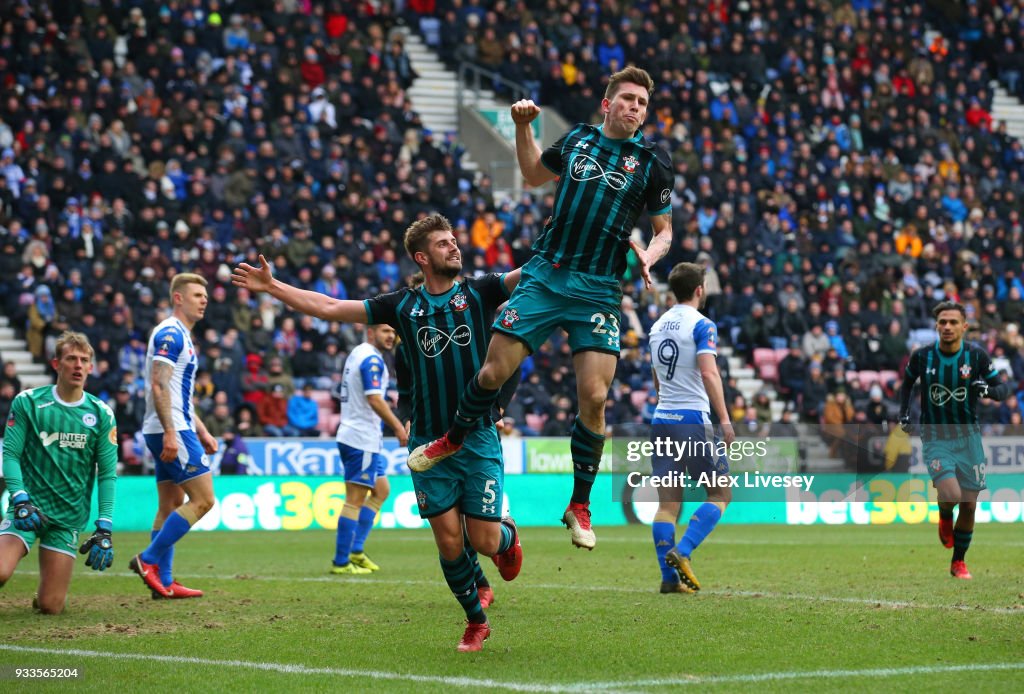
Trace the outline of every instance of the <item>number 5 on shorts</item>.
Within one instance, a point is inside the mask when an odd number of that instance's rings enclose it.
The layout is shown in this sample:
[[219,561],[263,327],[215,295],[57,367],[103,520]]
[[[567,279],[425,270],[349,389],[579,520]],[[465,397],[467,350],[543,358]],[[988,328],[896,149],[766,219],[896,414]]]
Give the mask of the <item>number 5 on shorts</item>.
[[481,512],[487,514],[491,514],[495,513],[496,491],[493,489],[496,484],[496,480],[490,479],[485,482],[484,489],[484,493],[482,497],[482,505]]

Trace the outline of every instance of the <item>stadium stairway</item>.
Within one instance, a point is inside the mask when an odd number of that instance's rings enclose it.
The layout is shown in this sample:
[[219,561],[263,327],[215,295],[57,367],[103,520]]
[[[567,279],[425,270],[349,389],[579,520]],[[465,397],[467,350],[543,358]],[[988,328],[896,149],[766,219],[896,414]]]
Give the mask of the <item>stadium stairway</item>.
[[0,316],[0,358],[4,362],[11,361],[15,363],[17,368],[17,374],[22,383],[23,388],[31,388],[53,383],[53,380],[45,366],[34,362],[31,354],[28,350],[27,343],[22,339],[17,338],[7,316]]
[[996,124],[1000,121],[1006,121],[1008,133],[1013,137],[1024,140],[1024,106],[1016,97],[1012,96],[996,81],[989,84],[993,91],[992,117]]
[[[420,116],[425,127],[440,134],[458,131],[458,113],[457,74],[445,66],[430,47],[426,45],[421,37],[405,28],[395,28],[404,35],[404,45],[412,66],[418,76],[407,91],[414,109]],[[464,99],[478,99],[477,106],[481,108],[498,108],[491,90],[482,90],[478,96],[468,89],[464,93]],[[467,152],[462,159],[462,167],[468,171],[475,171],[479,168]]]
[[[801,449],[804,453],[806,472],[841,472],[846,468],[843,459],[831,457],[828,446],[822,438],[818,424],[796,423]],[[729,375],[736,379],[737,388],[749,403],[762,389],[772,394],[771,404],[773,421],[779,420],[786,404],[774,394],[774,388],[756,376],[755,369],[746,365],[741,357],[735,355],[731,347],[720,345],[719,352],[726,357],[729,365]]]

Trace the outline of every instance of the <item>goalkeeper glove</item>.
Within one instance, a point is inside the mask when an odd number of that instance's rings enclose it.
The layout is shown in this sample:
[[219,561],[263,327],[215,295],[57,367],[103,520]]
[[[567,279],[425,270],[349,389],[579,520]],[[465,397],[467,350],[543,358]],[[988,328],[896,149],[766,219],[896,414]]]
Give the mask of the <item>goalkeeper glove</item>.
[[41,510],[31,503],[29,496],[25,491],[19,491],[10,497],[14,507],[13,518],[13,523],[16,529],[23,531],[37,533],[43,530],[49,522],[48,518]]
[[911,426],[910,415],[907,413],[901,413],[899,420],[900,426],[903,431],[909,434],[911,430]]
[[989,394],[989,385],[987,381],[983,379],[978,379],[971,382],[971,388],[979,398],[987,398]]
[[111,566],[113,559],[112,536],[112,522],[105,520],[95,520],[96,532],[78,549],[81,554],[88,554],[86,565],[97,571],[102,571]]

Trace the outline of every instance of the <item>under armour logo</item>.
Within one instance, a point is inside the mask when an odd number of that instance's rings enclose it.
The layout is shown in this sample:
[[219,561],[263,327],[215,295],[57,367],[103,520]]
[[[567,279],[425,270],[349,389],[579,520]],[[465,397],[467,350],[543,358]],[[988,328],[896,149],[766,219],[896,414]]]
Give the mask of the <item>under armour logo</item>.
[[425,309],[415,308],[411,310],[409,315],[412,317],[419,317],[425,315]]
[[938,371],[934,368],[930,368],[925,371],[926,375],[935,375]]
[[481,513],[488,514],[492,514],[496,512],[496,505],[482,505],[481,509]]
[[570,175],[573,180],[584,182],[599,178],[603,178],[613,189],[622,190],[627,184],[627,179],[625,175],[615,171],[606,172],[600,163],[588,155],[578,155],[573,160],[570,167]]
[[421,349],[422,353],[432,358],[441,355],[452,342],[461,347],[469,345],[471,341],[471,332],[468,324],[459,326],[450,334],[431,326],[424,326],[417,332],[417,340]]
[[582,141],[578,141],[574,146],[574,147],[582,150],[586,150],[589,146],[589,143]]

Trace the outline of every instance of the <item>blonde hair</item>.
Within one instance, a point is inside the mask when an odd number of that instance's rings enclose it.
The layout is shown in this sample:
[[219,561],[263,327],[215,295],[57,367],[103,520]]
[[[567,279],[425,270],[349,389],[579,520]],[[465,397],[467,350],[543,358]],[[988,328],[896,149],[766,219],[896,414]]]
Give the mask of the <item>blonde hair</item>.
[[63,332],[58,338],[55,344],[55,350],[54,355],[55,359],[61,359],[66,349],[77,349],[86,352],[89,356],[91,360],[94,356],[94,350],[85,334],[68,330]]
[[190,284],[198,284],[204,287],[208,286],[207,280],[203,277],[195,273],[179,273],[174,276],[170,284],[170,297],[173,303],[173,296],[176,292],[180,292],[186,286]]

